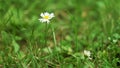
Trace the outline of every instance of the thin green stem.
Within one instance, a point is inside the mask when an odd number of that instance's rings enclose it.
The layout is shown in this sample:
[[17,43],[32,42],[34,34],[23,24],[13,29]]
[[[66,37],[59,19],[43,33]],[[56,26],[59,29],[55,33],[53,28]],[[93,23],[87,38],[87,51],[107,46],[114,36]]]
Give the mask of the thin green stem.
[[113,33],[114,29],[114,20],[112,18],[111,23],[111,35]]
[[[48,28],[48,24],[46,22],[45,27],[45,46],[47,46],[47,40]],[[49,48],[48,46],[47,48],[49,52],[50,54],[51,52]]]
[[48,31],[47,26],[48,28],[47,24],[46,22],[45,27],[45,43],[44,43],[46,47],[47,45],[47,29]]

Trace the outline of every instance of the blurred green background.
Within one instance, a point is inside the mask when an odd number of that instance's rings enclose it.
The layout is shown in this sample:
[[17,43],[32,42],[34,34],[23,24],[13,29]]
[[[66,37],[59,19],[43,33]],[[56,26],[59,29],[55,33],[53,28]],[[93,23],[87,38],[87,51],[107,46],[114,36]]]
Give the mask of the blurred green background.
[[[120,22],[119,24],[120,18],[120,0],[0,0],[0,68],[119,68],[120,64]],[[45,35],[45,23],[41,23],[38,19],[39,19],[42,12],[48,12],[53,13],[56,15],[55,16],[48,25],[47,33]],[[91,55],[92,60],[89,60],[83,53],[84,50],[90,50],[92,54]],[[51,28],[55,28],[53,32]],[[46,45],[45,41],[47,41]]]

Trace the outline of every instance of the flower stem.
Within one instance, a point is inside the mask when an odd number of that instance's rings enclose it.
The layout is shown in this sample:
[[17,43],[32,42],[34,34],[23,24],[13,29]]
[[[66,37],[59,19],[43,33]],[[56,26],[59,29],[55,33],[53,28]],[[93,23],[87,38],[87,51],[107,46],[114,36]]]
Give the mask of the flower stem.
[[45,25],[45,43],[44,43],[46,47],[47,45],[47,32],[48,28],[47,30],[48,27],[46,22]]
[[49,47],[47,45],[47,41],[49,40],[47,40],[48,28],[48,24],[46,22],[45,27],[45,46],[47,46],[48,52],[51,53],[51,51]]

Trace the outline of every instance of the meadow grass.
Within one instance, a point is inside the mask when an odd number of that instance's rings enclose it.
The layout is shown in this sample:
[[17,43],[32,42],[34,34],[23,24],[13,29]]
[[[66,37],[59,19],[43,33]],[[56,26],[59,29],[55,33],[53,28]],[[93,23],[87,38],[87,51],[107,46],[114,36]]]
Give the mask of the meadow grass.
[[[0,68],[119,68],[120,66],[120,0],[32,0],[0,0]],[[52,12],[56,15],[55,16],[50,22],[50,24],[42,23],[37,19],[39,19],[42,12]],[[91,53],[90,57],[93,59],[90,59],[86,56],[84,54],[84,50],[87,50],[91,52]]]

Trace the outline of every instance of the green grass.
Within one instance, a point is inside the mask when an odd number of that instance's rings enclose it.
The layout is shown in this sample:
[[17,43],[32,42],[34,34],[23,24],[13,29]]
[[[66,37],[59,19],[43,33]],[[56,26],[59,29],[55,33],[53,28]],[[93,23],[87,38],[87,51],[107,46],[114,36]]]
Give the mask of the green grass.
[[[120,1],[118,0],[33,0],[35,1],[29,0],[0,0],[0,68],[119,68],[120,66]],[[51,20],[50,24],[47,24],[47,29],[45,23],[41,23],[38,19],[40,18],[40,13],[45,12],[47,12],[45,11],[55,13],[55,17]],[[92,60],[88,59],[88,57],[84,56],[83,52],[84,50],[88,50],[92,52],[91,56]]]

